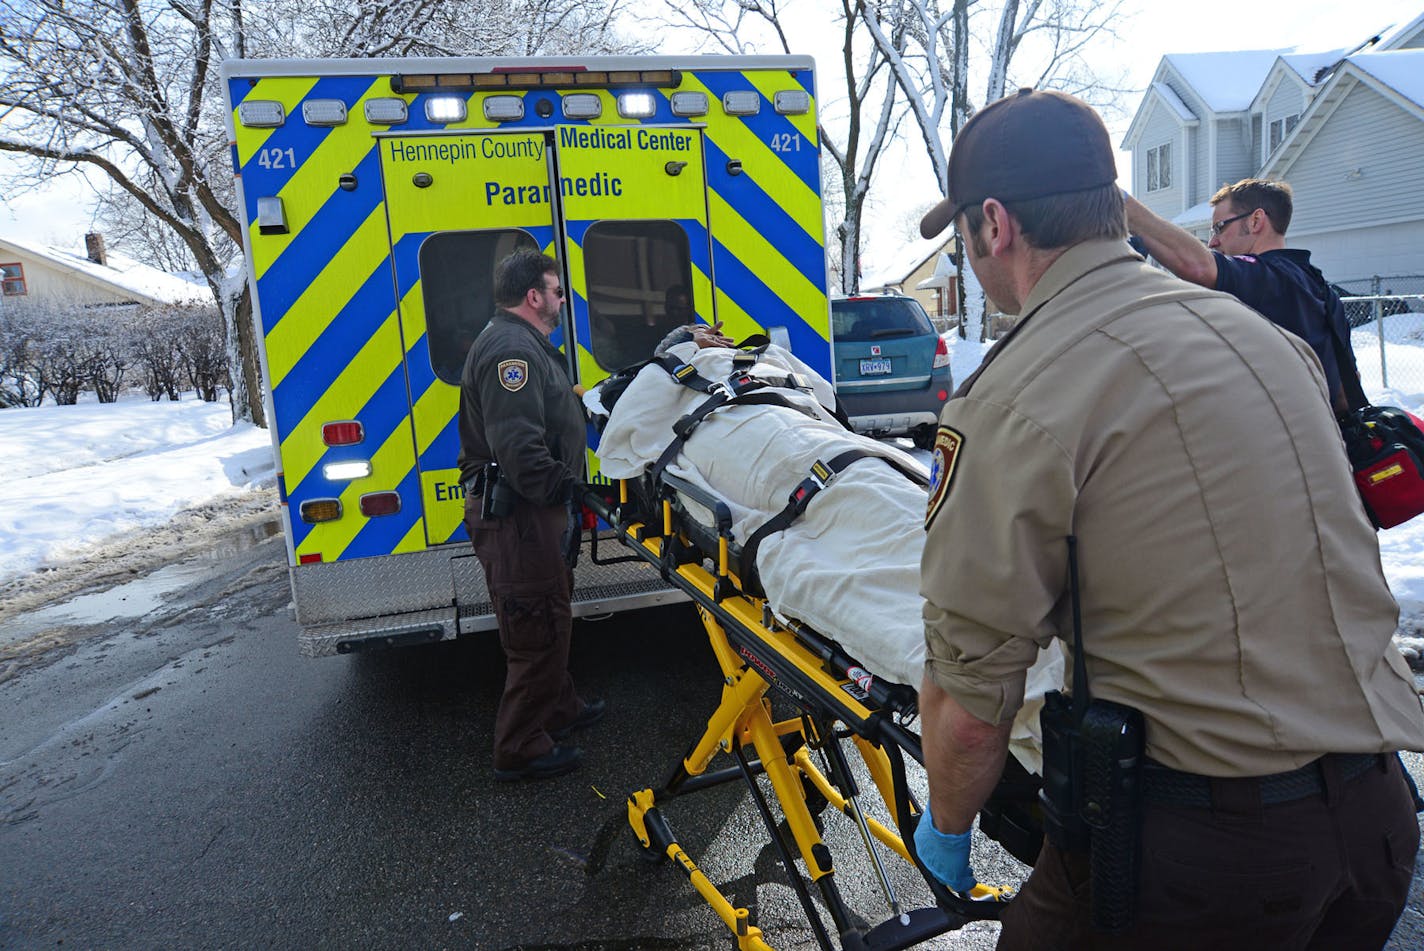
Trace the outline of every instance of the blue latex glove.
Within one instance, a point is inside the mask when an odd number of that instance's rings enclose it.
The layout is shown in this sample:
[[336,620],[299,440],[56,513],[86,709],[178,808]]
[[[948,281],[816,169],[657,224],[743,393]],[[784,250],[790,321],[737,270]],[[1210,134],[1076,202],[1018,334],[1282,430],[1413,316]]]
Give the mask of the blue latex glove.
[[915,830],[914,839],[920,861],[939,880],[957,893],[967,894],[978,882],[969,861],[972,830],[959,834],[947,834],[935,829],[928,802]]

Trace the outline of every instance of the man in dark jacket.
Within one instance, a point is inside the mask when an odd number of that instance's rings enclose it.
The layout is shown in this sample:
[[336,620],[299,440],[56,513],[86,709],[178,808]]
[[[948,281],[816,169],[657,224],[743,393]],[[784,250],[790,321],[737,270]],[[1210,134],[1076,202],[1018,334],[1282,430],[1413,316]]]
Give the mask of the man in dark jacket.
[[1247,178],[1224,187],[1212,197],[1212,233],[1206,248],[1191,234],[1154,214],[1136,199],[1126,199],[1128,229],[1143,241],[1152,257],[1177,276],[1192,283],[1230,293],[1278,325],[1306,341],[1321,362],[1336,412],[1350,409],[1345,380],[1358,381],[1358,372],[1350,345],[1349,328],[1337,296],[1311,262],[1309,251],[1285,247],[1285,235],[1293,213],[1292,191],[1287,183]]
[[[546,778],[569,772],[580,765],[581,750],[561,744],[572,732],[594,724],[604,713],[605,703],[581,701],[568,671],[573,576],[569,561],[570,501],[583,472],[586,438],[585,417],[562,355],[547,339],[559,325],[564,293],[555,260],[534,250],[522,250],[500,261],[495,276],[496,314],[472,346],[463,371],[459,423],[461,476],[466,489],[465,520],[477,556],[483,568],[507,663],[506,682],[496,718],[494,742],[494,778],[503,781]],[[509,504],[490,511],[483,501],[491,494]],[[489,465],[497,464],[497,481]]]

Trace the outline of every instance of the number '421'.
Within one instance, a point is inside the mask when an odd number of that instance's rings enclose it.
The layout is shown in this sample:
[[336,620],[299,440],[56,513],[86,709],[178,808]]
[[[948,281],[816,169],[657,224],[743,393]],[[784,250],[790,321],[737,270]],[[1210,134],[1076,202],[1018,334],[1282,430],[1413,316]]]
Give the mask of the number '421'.
[[782,152],[800,151],[802,138],[799,134],[791,133],[772,134],[770,145],[773,151]]
[[262,149],[257,156],[257,163],[264,168],[275,169],[294,169],[297,165],[294,149],[290,148],[274,148]]

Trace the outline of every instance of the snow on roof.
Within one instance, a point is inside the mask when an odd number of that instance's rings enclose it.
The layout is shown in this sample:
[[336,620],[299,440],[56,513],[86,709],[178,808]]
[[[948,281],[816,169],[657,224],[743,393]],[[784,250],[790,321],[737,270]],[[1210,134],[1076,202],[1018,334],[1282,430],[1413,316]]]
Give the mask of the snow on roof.
[[1348,62],[1370,75],[1416,105],[1424,107],[1424,49],[1417,48],[1377,52],[1361,53],[1349,57]]
[[954,231],[949,230],[933,238],[913,240],[898,248],[886,262],[878,262],[872,273],[873,277],[868,276],[859,283],[863,287],[875,287],[898,286],[904,283],[921,265],[954,241]]
[[1164,58],[1206,103],[1211,110],[1218,113],[1246,111],[1278,57],[1295,52],[1295,47],[1279,49],[1179,54],[1168,54]]
[[1378,47],[1381,51],[1399,48],[1400,44],[1409,41],[1424,29],[1424,11],[1406,23],[1389,27],[1381,32],[1381,41]]
[[1189,230],[1193,226],[1203,224],[1211,220],[1212,212],[1212,205],[1208,200],[1192,206],[1171,219],[1172,223]]
[[1155,82],[1151,84],[1152,90],[1158,93],[1162,98],[1177,114],[1182,119],[1189,122],[1196,120],[1196,116],[1172,88],[1161,82]]
[[83,249],[64,248],[11,238],[0,238],[0,244],[25,252],[65,269],[73,271],[149,302],[161,304],[179,304],[211,302],[211,293],[205,284],[200,284],[138,262],[121,254],[110,252],[106,253],[107,265],[100,265],[90,260]]
[[1347,51],[1344,47],[1336,50],[1285,55],[1281,57],[1282,61],[1310,85],[1315,85],[1326,77],[1318,76],[1320,72],[1341,60]]

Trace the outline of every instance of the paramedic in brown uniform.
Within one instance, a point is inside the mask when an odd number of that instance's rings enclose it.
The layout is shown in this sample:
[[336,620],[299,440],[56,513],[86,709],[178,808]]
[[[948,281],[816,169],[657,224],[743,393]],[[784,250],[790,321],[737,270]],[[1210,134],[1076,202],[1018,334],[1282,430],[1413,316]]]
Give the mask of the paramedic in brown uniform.
[[[495,723],[493,764],[496,780],[540,779],[567,773],[580,765],[581,750],[561,743],[571,733],[595,723],[604,713],[604,701],[582,702],[568,670],[573,580],[564,545],[570,517],[569,501],[583,470],[586,436],[584,409],[573,391],[563,356],[547,339],[559,325],[564,294],[555,260],[536,251],[523,249],[502,260],[495,270],[495,300],[499,308],[470,350],[463,373],[459,419],[461,478],[466,487],[465,516],[473,547],[485,574],[508,669]],[[482,518],[482,474],[489,462],[495,462],[514,497],[512,511],[503,517]]]
[[1026,671],[1040,647],[1072,636],[1066,537],[1077,537],[1083,645],[1090,696],[1137,708],[1146,720],[1136,924],[1114,935],[1091,930],[1088,856],[1045,845],[1026,884],[1005,909],[999,948],[1247,949],[1377,948],[1384,944],[1407,898],[1420,832],[1395,750],[1424,748],[1424,716],[1407,667],[1392,642],[1398,612],[1381,570],[1376,536],[1356,494],[1319,364],[1306,345],[1223,293],[1196,287],[1148,266],[1129,249],[1109,134],[1089,106],[1061,93],[1022,91],[981,109],[961,130],[952,146],[947,199],[921,223],[928,236],[956,221],[985,294],[1022,318],[942,411],[933,461],[922,577],[928,662],[920,696],[930,807],[914,838],[927,867],[957,891],[972,886],[967,833],[1003,766],[1010,725],[1022,702]]

